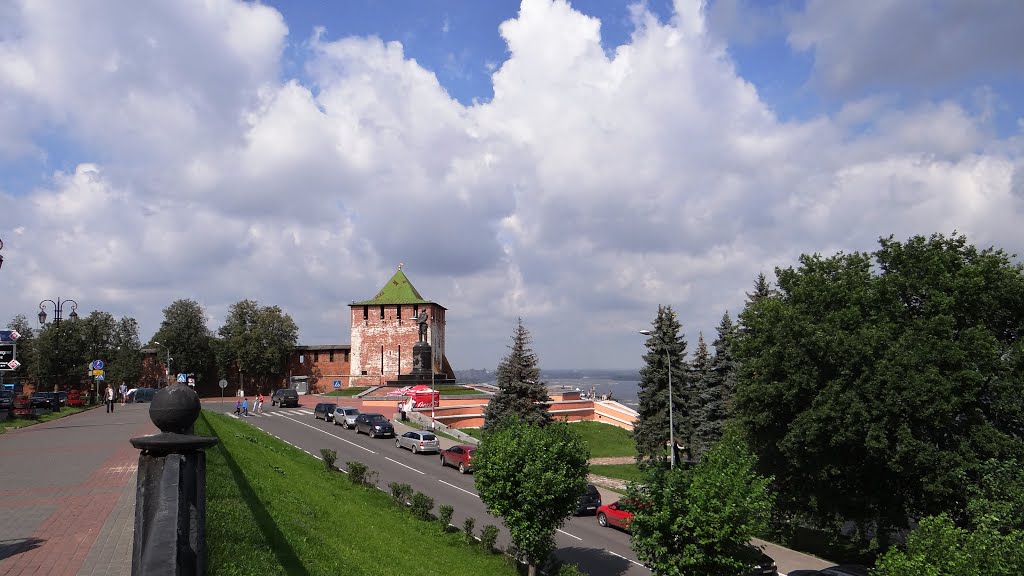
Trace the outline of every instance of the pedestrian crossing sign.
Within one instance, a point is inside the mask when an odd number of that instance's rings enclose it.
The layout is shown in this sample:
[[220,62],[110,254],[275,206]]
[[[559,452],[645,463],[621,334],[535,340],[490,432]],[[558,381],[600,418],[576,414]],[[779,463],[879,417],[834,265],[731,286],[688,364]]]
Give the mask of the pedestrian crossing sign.
[[177,373],[177,382],[180,383],[186,383],[187,381],[187,375],[183,373],[179,373],[178,375]]

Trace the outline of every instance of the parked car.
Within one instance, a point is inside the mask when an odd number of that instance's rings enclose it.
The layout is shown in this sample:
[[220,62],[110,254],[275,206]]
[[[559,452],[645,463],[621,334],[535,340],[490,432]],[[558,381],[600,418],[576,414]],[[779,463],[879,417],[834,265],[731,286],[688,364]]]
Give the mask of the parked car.
[[62,406],[66,405],[68,399],[69,393],[66,391],[59,391],[58,394],[61,407]]
[[379,436],[394,436],[395,432],[394,428],[390,421],[381,414],[377,413],[364,413],[356,416],[355,427],[357,434],[361,433],[365,433],[372,438]]
[[46,408],[53,409],[59,406],[55,401],[55,393],[51,392],[34,392],[29,398],[31,408]]
[[410,431],[396,438],[396,447],[409,449],[412,453],[425,452],[429,452],[436,453],[440,452],[440,444],[437,436],[430,432],[424,431]]
[[627,503],[623,500],[619,500],[609,504],[600,506],[596,511],[596,515],[599,525],[603,527],[616,527],[628,531],[631,520],[633,515],[631,511],[627,510]]
[[147,403],[152,402],[153,398],[158,390],[154,388],[137,388],[130,391],[127,396],[126,402],[131,403]]
[[580,499],[576,513],[578,515],[591,515],[596,514],[598,509],[602,506],[602,501],[600,493],[595,485],[591,484],[587,484],[586,488]]
[[74,407],[80,407],[85,405],[86,401],[86,394],[78,390],[71,390],[68,396],[67,405]]
[[314,412],[314,419],[324,419],[325,422],[329,422],[333,420],[334,416],[334,412],[337,405],[334,403],[319,403],[315,405]]
[[354,428],[356,418],[361,412],[356,408],[348,406],[335,407],[333,420],[335,425],[342,425],[346,428],[350,429]]
[[13,391],[9,390],[0,390],[0,410],[9,410],[13,408],[14,395]]
[[752,567],[744,576],[778,576],[778,569],[775,561],[760,549],[752,545],[745,548],[746,554],[745,558]]
[[789,576],[869,576],[868,568],[858,565],[838,565],[819,570],[797,570],[789,572]]
[[455,445],[441,452],[440,459],[442,466],[452,466],[458,468],[459,472],[464,474],[472,471],[472,457],[475,450],[475,446],[469,445]]
[[299,407],[299,400],[297,391],[294,389],[286,388],[284,389],[279,389],[274,391],[271,397],[272,406],[276,404],[281,407],[289,406],[294,407]]

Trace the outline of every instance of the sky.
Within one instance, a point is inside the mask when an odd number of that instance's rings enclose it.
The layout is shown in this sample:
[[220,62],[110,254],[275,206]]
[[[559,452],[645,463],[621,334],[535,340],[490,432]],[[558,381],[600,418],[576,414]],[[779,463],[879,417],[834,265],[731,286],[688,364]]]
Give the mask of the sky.
[[661,303],[676,309],[692,352],[701,331],[710,343],[723,313],[738,314],[758,273],[795,265],[800,254],[873,251],[880,237],[962,233],[974,244],[1024,254],[1024,34],[1024,3],[1014,0],[876,0],[871,2],[723,0],[565,1],[380,0],[245,2],[231,0],[117,1],[0,0],[0,255],[0,324],[20,313],[34,319],[41,299],[74,298],[81,315],[95,309],[138,319],[143,342],[157,330],[167,304],[188,297],[204,305],[212,331],[221,326],[229,305],[246,298],[281,307],[299,324],[301,344],[349,343],[349,302],[371,298],[400,265],[423,296],[447,307],[447,356],[455,369],[493,368],[506,353],[517,318],[523,318],[542,368],[634,368],[642,365],[643,337]]

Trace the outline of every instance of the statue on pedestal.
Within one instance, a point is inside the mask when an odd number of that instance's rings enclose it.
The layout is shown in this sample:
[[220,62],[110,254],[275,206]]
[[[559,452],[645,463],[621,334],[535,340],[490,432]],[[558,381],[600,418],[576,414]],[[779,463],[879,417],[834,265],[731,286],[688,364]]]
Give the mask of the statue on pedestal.
[[428,317],[425,310],[420,312],[416,319],[418,323],[419,332],[418,341],[421,342],[427,342]]

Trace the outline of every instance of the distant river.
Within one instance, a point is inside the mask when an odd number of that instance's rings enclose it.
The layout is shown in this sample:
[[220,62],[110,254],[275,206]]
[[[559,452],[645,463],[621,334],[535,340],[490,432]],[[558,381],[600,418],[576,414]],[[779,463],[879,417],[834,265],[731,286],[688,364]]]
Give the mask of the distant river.
[[[611,394],[613,399],[633,408],[637,408],[638,404],[639,380],[615,380],[599,378],[557,378],[544,380],[550,391],[560,391],[564,389],[574,389],[578,387],[581,391],[589,391],[593,388],[597,396]],[[489,384],[495,384],[492,380]]]

